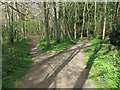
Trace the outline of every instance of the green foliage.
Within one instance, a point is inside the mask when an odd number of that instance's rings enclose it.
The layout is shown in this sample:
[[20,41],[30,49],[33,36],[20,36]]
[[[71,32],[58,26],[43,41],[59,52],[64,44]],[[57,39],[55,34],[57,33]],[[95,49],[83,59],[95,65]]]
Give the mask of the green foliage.
[[119,82],[120,76],[119,78],[120,74],[120,57],[118,57],[118,53],[115,46],[111,45],[107,39],[107,41],[97,40],[91,40],[92,44],[93,45],[89,47],[84,50],[84,52],[86,52],[87,53],[85,61],[87,61],[85,62],[89,61],[90,58],[88,57],[91,57],[95,51],[94,52],[95,47],[99,45],[101,42],[101,46],[98,47],[101,47],[97,54],[94,56],[92,57],[95,57],[94,62],[92,66],[92,69],[89,71],[93,73],[92,75],[89,75],[89,79],[90,78],[95,80],[98,87],[101,88],[119,88],[120,84]]
[[93,40],[94,38],[94,36],[92,35],[90,35],[85,39],[89,40]]
[[76,43],[77,43],[77,40],[72,41],[74,42],[69,41],[69,39],[65,39],[61,38],[61,42],[60,43],[56,43],[56,39],[54,39],[56,38],[52,39],[50,43],[51,43],[51,46],[49,48],[45,45],[47,45],[46,39],[41,40],[43,41],[38,41],[38,45],[40,49],[44,50],[48,50],[53,51],[51,50],[55,51],[59,51],[63,50],[67,47],[71,46]]
[[[37,31],[39,27],[41,33],[41,31],[44,31],[44,26],[43,28],[44,24],[41,23],[41,22],[30,20],[32,21],[28,21],[28,24],[26,28],[28,33],[26,34],[29,35],[38,35],[38,32]],[[40,26],[39,25],[40,22]]]
[[2,80],[3,89],[8,88],[13,88],[16,82],[22,78],[28,70],[30,66],[32,63],[32,57],[30,53],[30,50],[26,49],[28,46],[30,39],[27,38],[26,40],[22,39],[18,42],[15,42],[14,45],[3,44],[2,47],[2,76],[3,80],[2,78],[3,82]]
[[[21,27],[24,27],[22,25],[22,21],[21,20],[19,21],[15,21],[11,22],[11,25],[13,25],[13,34],[14,40],[19,40],[21,37],[23,33],[22,34]],[[11,28],[10,26],[5,27],[7,28],[3,27],[2,28],[2,39],[3,37],[2,42],[4,43],[9,42],[10,38]]]

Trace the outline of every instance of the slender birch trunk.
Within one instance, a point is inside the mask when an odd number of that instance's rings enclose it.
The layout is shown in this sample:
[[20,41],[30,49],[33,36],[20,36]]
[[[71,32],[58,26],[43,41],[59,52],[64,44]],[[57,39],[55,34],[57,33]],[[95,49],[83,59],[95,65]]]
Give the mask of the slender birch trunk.
[[76,7],[75,5],[75,17],[74,30],[74,39],[76,39],[76,32],[77,26],[76,28],[77,18],[77,6],[75,2]]
[[83,19],[82,28],[81,35],[81,39],[83,39],[83,32],[85,20],[85,14],[86,2],[85,3],[83,13]]
[[88,17],[87,29],[87,38],[89,34],[89,27],[90,17],[89,12],[88,3],[87,1],[87,5]]
[[107,4],[107,0],[105,0],[105,4],[104,11],[104,23],[103,30],[103,34],[102,38],[104,41],[105,37],[105,33],[106,23],[106,10]]
[[96,0],[95,1],[95,13],[94,18],[95,22],[95,26],[94,29],[95,27],[94,32],[94,36],[96,33]]

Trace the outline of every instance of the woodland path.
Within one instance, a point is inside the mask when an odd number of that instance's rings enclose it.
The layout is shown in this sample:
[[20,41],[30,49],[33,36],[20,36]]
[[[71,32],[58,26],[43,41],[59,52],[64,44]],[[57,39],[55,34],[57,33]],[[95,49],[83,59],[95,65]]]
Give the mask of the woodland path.
[[32,64],[31,68],[28,72],[22,79],[22,80],[18,82],[18,84],[14,87],[19,88],[96,88],[96,86],[94,85],[92,80],[86,78],[90,73],[88,69],[85,68],[86,66],[84,61],[85,55],[82,51],[87,47],[91,45],[91,44],[89,41],[85,40],[81,42],[80,40],[76,45],[69,47],[64,50],[60,52],[51,51],[53,52],[51,53],[49,53],[45,51],[39,49],[36,41],[40,38],[36,36],[30,36],[32,39],[30,43],[31,43],[30,49],[32,54],[33,54],[33,59],[34,63]]

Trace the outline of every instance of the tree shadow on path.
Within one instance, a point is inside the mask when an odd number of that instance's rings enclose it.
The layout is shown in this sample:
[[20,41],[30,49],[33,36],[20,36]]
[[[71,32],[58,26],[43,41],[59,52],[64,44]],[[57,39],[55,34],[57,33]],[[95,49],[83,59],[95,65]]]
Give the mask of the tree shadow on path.
[[77,47],[77,48],[72,49],[68,48],[53,55],[45,59],[40,62],[37,62],[36,65],[35,69],[43,65],[51,60],[59,55],[61,55],[61,54],[73,51],[73,52],[70,56],[73,54],[74,54],[74,52],[80,48],[84,49],[89,46],[85,46],[88,42],[87,41],[82,44],[86,44],[82,46],[82,45]]
[[101,41],[99,46],[97,45],[94,50],[94,53],[90,56],[85,68],[81,73],[79,77],[75,83],[74,86],[74,88],[82,88],[89,75],[89,73],[91,69],[95,59],[98,57],[96,56],[97,54],[100,50],[102,46],[102,42]]
[[76,55],[82,50],[80,49],[83,49],[87,42],[84,42],[82,45],[75,49],[69,57],[57,68],[51,76],[47,77],[41,82],[40,83],[38,87],[41,88],[48,88],[52,83],[55,79],[59,72],[71,61],[75,56]]

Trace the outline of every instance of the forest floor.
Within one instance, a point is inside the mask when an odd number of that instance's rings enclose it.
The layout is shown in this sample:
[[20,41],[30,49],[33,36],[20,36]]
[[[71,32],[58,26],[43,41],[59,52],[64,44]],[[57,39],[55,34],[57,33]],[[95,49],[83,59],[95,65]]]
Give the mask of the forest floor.
[[37,40],[39,40],[39,37],[37,36],[30,36],[30,38],[32,38],[29,49],[31,50],[31,54],[33,55],[33,59],[34,63],[32,64],[31,68],[28,72],[22,79],[23,80],[19,81],[15,87],[18,88],[96,88],[93,81],[91,79],[87,79],[87,76],[92,73],[88,72],[90,71],[85,68],[86,67],[84,59],[85,57],[85,53],[82,52],[85,48],[91,45],[91,44],[88,40],[80,41],[76,44],[65,49],[66,50],[60,51],[52,51],[50,54],[49,51],[40,50],[37,45]]

